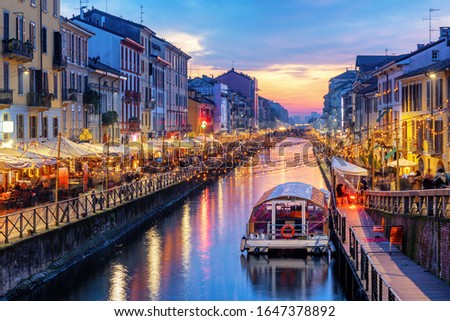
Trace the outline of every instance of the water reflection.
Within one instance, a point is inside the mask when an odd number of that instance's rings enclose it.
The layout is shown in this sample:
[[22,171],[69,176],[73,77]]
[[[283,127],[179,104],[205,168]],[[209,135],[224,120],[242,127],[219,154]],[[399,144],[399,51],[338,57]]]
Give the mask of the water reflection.
[[292,300],[323,300],[330,300],[328,291],[319,292],[325,288],[330,281],[329,274],[330,274],[328,256],[313,257],[315,256],[307,256],[300,258],[274,258],[264,255],[257,256],[253,255],[241,255],[241,265],[246,271],[248,278],[258,295],[261,296],[275,299]]
[[162,253],[161,244],[162,244],[161,237],[156,227],[154,226],[146,233],[147,249],[147,283],[149,294],[149,300],[159,300],[160,296],[161,278],[161,257]]
[[190,271],[190,267],[192,246],[191,242],[192,236],[192,231],[190,206],[187,202],[183,207],[181,221],[181,240],[182,238],[181,244],[182,266],[182,274],[185,276],[189,275]]
[[127,293],[128,287],[127,282],[128,274],[127,276],[128,270],[124,265],[119,263],[115,263],[111,268],[110,283],[109,296],[109,300],[114,301],[125,301],[127,298]]

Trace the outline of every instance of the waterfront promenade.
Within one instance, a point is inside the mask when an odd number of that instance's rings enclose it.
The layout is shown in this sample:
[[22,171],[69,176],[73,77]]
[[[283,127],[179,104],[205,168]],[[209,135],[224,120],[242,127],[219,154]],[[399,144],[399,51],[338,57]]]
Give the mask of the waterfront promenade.
[[[389,240],[385,238],[382,232],[378,232],[378,226],[374,228],[375,224],[371,217],[367,214],[362,205],[345,204],[337,207],[338,216],[345,218],[346,224],[345,235],[341,235],[341,239],[345,239],[343,246],[348,256],[352,258],[359,276],[365,286],[365,290],[370,300],[429,301],[450,300],[450,286],[407,257],[396,247],[389,245]],[[379,276],[378,282],[374,282],[374,275]],[[386,291],[380,291],[381,287],[386,287]]]

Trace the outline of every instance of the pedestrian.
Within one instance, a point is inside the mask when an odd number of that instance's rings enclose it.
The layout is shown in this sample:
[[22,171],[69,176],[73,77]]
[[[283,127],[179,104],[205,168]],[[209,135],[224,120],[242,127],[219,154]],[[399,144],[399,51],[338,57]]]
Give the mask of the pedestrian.
[[413,174],[414,175],[410,177],[411,181],[411,186],[413,190],[421,190],[422,186],[422,183],[423,179],[420,171],[418,170]]
[[435,177],[433,180],[433,184],[437,189],[446,188],[448,184],[448,182],[446,174],[444,169],[443,168],[439,168]]
[[346,193],[344,185],[341,183],[339,183],[336,187],[337,197],[340,198],[345,198],[347,200],[347,204],[351,203],[350,202],[349,194],[347,193]]
[[428,169],[427,172],[424,177],[422,181],[422,185],[423,189],[433,189],[435,188],[433,184],[433,176],[431,172],[431,169]]

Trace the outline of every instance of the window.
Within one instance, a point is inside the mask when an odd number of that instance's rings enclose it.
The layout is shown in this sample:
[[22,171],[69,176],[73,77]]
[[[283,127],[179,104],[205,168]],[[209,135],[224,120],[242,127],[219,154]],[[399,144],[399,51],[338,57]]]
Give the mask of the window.
[[59,6],[58,8],[59,4],[59,0],[53,0],[53,16],[57,17],[58,16]]
[[[11,134],[9,133],[3,133],[3,139],[6,140],[10,139]],[[3,121],[7,121],[11,120],[9,118],[9,114],[5,113],[4,115],[3,113]]]
[[34,49],[36,49],[36,24],[34,22],[30,22],[29,27],[29,40],[33,46]]
[[24,94],[23,81],[23,67],[18,67],[18,94]]
[[37,137],[37,116],[29,116],[29,138],[32,139],[36,139]]
[[47,116],[44,116],[42,119],[42,138],[47,138],[48,136],[48,120]]
[[72,105],[71,110],[71,118],[72,122],[71,127],[72,135],[75,135],[75,109],[74,105]]
[[24,27],[23,22],[23,17],[21,16],[17,16],[16,19],[16,37],[19,41],[23,42]]
[[47,12],[48,12],[47,0],[41,0],[42,7],[42,11]]
[[74,57],[75,51],[75,38],[74,34],[71,35],[70,46],[70,52],[71,62],[75,62],[74,58],[76,57]]
[[36,0],[30,0],[30,5],[34,7],[36,7]]
[[44,71],[43,74],[43,85],[42,87],[43,91],[48,93],[49,92],[49,88],[48,75],[47,71]]
[[46,27],[42,27],[41,36],[42,40],[41,38],[42,51],[43,53],[47,53],[47,29]]
[[58,98],[58,75],[56,72],[53,77],[53,90],[54,98]]
[[9,38],[9,12],[4,11],[3,14],[3,28],[4,32],[3,37],[4,40],[8,40]]
[[24,139],[24,117],[22,114],[18,114],[16,118],[17,134],[17,139]]
[[82,75],[78,75],[77,78],[77,91],[78,93],[82,93]]
[[79,133],[81,133],[82,123],[82,110],[81,106],[78,106],[78,125]]
[[53,119],[52,130],[53,128],[53,137],[57,137],[59,132],[59,128],[58,119],[59,118],[55,117]]
[[8,90],[10,88],[9,83],[9,64],[5,62],[3,65],[3,79],[4,77],[3,85],[3,89]]
[[432,60],[434,61],[439,60],[439,50],[432,50]]

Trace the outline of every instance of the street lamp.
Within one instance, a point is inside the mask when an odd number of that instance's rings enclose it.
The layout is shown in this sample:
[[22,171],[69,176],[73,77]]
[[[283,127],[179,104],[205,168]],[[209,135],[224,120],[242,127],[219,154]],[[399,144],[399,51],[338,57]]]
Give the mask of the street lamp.
[[428,136],[427,134],[428,149],[427,149],[429,153],[430,149],[430,146],[428,145],[432,145],[434,149],[433,142],[433,133],[432,133],[434,126],[434,122],[433,118],[434,114],[434,102],[433,104],[434,98],[434,94],[433,96],[434,88],[434,79],[436,78],[436,74],[433,72],[429,72],[431,73],[425,73],[426,77],[430,78],[430,111],[431,121],[429,125]]
[[201,127],[203,131],[204,138],[203,149],[203,158],[204,160],[206,155],[205,155],[206,139],[206,134],[205,130],[206,130],[207,123],[204,119],[201,123]]

